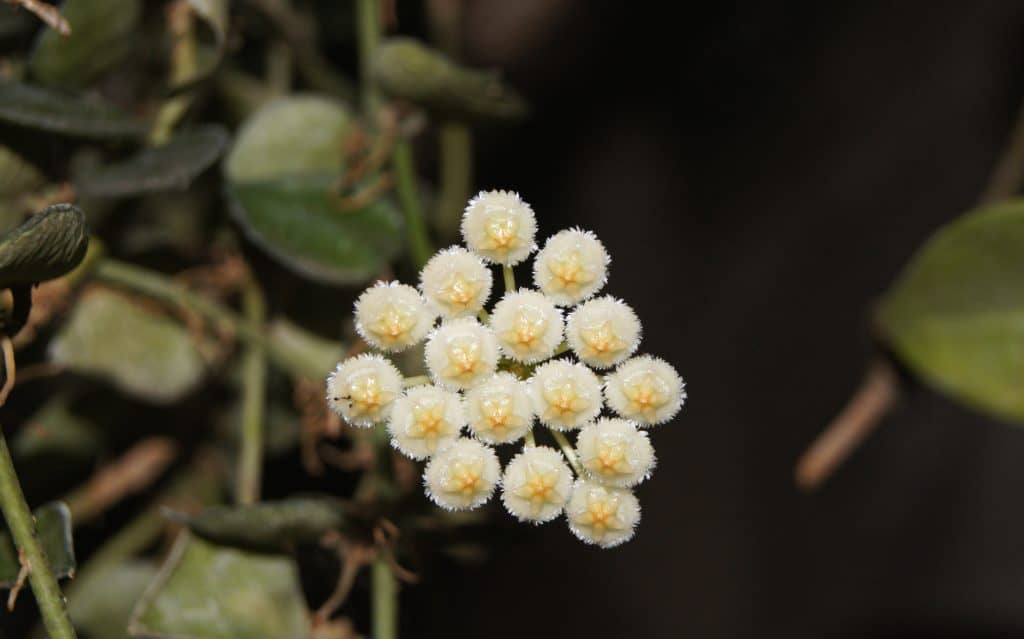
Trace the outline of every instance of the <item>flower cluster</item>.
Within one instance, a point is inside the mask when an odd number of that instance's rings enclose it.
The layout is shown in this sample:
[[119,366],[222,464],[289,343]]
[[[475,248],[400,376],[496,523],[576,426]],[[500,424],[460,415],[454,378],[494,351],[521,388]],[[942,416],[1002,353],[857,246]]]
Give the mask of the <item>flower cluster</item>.
[[[426,340],[424,351],[429,378],[405,378],[383,354],[363,354],[341,362],[327,380],[327,403],[352,426],[368,427],[385,422],[394,448],[412,459],[427,461],[423,477],[426,495],[439,506],[454,510],[480,507],[499,489],[503,505],[517,520],[539,524],[565,514],[571,531],[584,542],[611,548],[632,538],[641,510],[632,489],[651,475],[656,459],[646,428],[669,421],[678,413],[686,397],[684,382],[670,364],[650,355],[635,356],[641,340],[641,322],[629,304],[610,296],[594,297],[606,283],[610,259],[605,248],[593,233],[573,228],[554,234],[536,254],[533,266],[534,289],[515,288],[512,268],[537,251],[535,213],[515,192],[482,192],[468,203],[461,226],[465,244],[440,251],[421,269],[419,289],[396,282],[380,282],[365,291],[355,304],[356,329],[368,345],[383,353],[395,353]],[[486,311],[493,286],[492,264],[502,267],[505,295]],[[495,446],[526,442],[502,469]],[[536,421],[545,427],[556,447],[537,444],[533,430]],[[565,434],[577,431],[575,446]]]

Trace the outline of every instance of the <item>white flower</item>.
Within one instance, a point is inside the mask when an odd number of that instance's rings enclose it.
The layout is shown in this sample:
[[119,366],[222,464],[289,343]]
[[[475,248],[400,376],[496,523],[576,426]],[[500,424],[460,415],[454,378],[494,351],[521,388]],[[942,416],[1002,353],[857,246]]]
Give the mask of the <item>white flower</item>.
[[445,322],[430,334],[425,349],[426,363],[431,376],[438,385],[452,389],[467,389],[490,377],[495,372],[499,356],[498,344],[491,330],[483,326],[474,318],[462,318]]
[[641,325],[637,315],[628,304],[611,296],[604,296],[585,302],[576,308],[568,317],[566,334],[569,345],[582,362],[597,368],[607,368],[615,365],[632,355],[640,344]]
[[552,520],[560,514],[569,498],[573,481],[573,475],[559,451],[549,447],[526,446],[523,451],[514,457],[506,467],[502,482],[502,501],[507,510],[520,521],[529,521],[537,524]]
[[438,505],[449,510],[460,510],[476,508],[490,499],[500,479],[501,470],[497,456],[492,448],[472,439],[462,438],[439,453],[428,462],[424,472],[424,481],[428,497]]
[[610,418],[600,418],[594,423],[583,427],[577,437],[576,451],[581,462],[591,477],[599,482],[616,487],[632,487],[648,478],[655,463],[654,451],[646,432],[639,431],[634,424],[624,419]]
[[660,424],[669,421],[679,412],[686,398],[685,384],[674,368],[663,360],[649,355],[644,355],[626,361],[605,378],[605,396],[610,407],[621,416],[644,425]]
[[392,445],[408,457],[415,459],[424,459],[451,445],[458,439],[460,430],[465,424],[464,410],[460,396],[456,393],[444,390],[435,386],[426,385],[409,388],[404,395],[395,401],[388,427],[392,440]]
[[338,364],[335,370],[328,376],[326,386],[326,400],[331,409],[342,417],[351,425],[361,427],[370,427],[375,423],[387,419],[397,398],[402,392],[403,377],[393,364],[380,355],[363,354],[346,360]]
[[481,192],[469,201],[464,213],[461,228],[466,245],[475,252],[491,262],[510,266],[524,261],[535,248],[536,219],[532,209],[517,193],[506,191]]
[[534,416],[526,385],[510,373],[503,372],[497,374],[467,392],[465,402],[469,427],[477,438],[490,444],[498,444],[512,442],[524,436],[531,426]]
[[561,360],[553,360],[538,367],[529,383],[530,392],[535,411],[540,421],[549,427],[558,430],[568,430],[576,428],[596,418],[602,408],[601,385],[595,374],[588,368],[580,364]]
[[420,275],[420,287],[429,304],[439,314],[446,318],[473,316],[483,308],[491,292],[493,281],[491,271],[478,256],[459,246],[452,246],[438,253],[427,262]]
[[611,548],[627,541],[633,537],[636,526],[640,518],[640,508],[638,500],[631,492],[625,489],[609,487],[590,481],[578,480],[574,485],[570,499],[565,509],[570,529],[580,540],[606,548]]
[[421,341],[433,326],[436,315],[429,311],[423,298],[415,288],[396,282],[379,282],[363,292],[355,303],[356,330],[367,343],[383,350],[395,352],[403,350]]
[[536,257],[533,270],[534,280],[537,287],[557,304],[563,306],[572,305],[590,297],[603,287],[607,279],[607,269],[610,259],[604,246],[592,232],[575,228],[561,231],[550,237]]
[[561,313],[549,299],[539,292],[526,289],[506,293],[491,312],[490,324],[505,355],[512,359],[526,363],[534,363],[549,358],[561,343],[563,335],[563,321]]

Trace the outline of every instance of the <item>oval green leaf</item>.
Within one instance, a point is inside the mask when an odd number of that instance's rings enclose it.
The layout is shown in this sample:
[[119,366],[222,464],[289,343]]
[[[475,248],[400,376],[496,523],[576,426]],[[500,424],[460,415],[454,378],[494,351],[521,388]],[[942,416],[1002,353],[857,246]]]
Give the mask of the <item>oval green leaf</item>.
[[224,173],[231,182],[263,181],[286,176],[309,175],[340,177],[344,168],[344,144],[351,132],[352,117],[347,107],[342,102],[315,95],[298,95],[275,99],[260,108],[245,122],[238,132],[232,149],[226,160]]
[[1024,220],[1024,200],[1015,200],[971,212],[938,230],[918,252],[882,300],[876,318],[882,338],[908,367],[930,385],[990,415],[1024,424]]
[[186,189],[194,179],[212,165],[222,154],[227,144],[228,136],[226,129],[218,125],[208,125],[178,134],[165,145],[144,150],[126,160],[106,166],[77,178],[76,183],[81,195],[87,197],[126,197],[150,192]]
[[528,108],[520,95],[504,84],[497,74],[469,69],[456,64],[440,52],[414,39],[408,38],[394,38],[386,41],[379,46],[373,57],[372,70],[374,80],[385,92],[395,97],[407,100],[428,109],[450,117],[472,119],[512,119],[524,116]]
[[205,364],[191,334],[177,322],[143,308],[122,295],[107,289],[97,289],[85,294],[75,307],[69,319],[51,343],[49,353],[52,361],[74,371],[107,379],[123,392],[156,403],[169,403],[177,400],[197,386],[205,374]]
[[[33,513],[36,523],[37,534],[44,552],[49,560],[51,569],[58,578],[70,577],[74,574],[76,566],[73,544],[71,515],[67,506],[62,502],[51,502],[36,509]],[[17,549],[7,530],[0,530],[0,588],[9,588],[17,582],[20,566]]]
[[388,261],[398,253],[402,245],[402,222],[400,214],[389,200],[379,200],[355,211],[339,210],[336,197],[330,191],[331,179],[282,179],[264,182],[236,183],[228,186],[232,214],[251,239],[284,264],[305,277],[329,284],[351,284],[364,282],[375,276]]
[[151,639],[274,639],[307,637],[311,626],[295,563],[291,559],[277,555],[262,555],[216,545],[185,533],[179,536],[159,575],[146,591],[133,613],[128,632],[133,636]]
[[0,120],[23,126],[74,136],[99,139],[133,137],[142,134],[143,128],[115,107],[96,99],[88,99],[59,91],[17,83],[0,83]]
[[0,237],[0,289],[32,284],[62,276],[79,264],[85,255],[88,245],[88,238],[83,212],[71,204],[56,204],[33,216],[14,229]]
[[274,552],[289,550],[297,544],[316,543],[327,532],[341,530],[346,524],[346,504],[338,499],[325,497],[317,498],[309,497],[266,502],[243,506],[213,506],[192,517],[175,516],[188,526],[195,535],[218,544],[255,551]]
[[19,195],[40,187],[47,181],[36,167],[26,160],[6,147],[0,145],[0,199],[4,199]]
[[158,574],[158,567],[154,562],[146,560],[129,560],[122,563],[100,566],[97,571],[90,573],[86,581],[82,581],[84,574],[75,580],[73,589],[68,596],[68,611],[76,630],[83,631],[91,639],[129,639],[128,628],[131,614],[141,595]]
[[34,78],[41,84],[67,88],[81,88],[89,85],[124,57],[131,49],[141,13],[141,3],[137,0],[66,0],[60,6],[62,14],[71,26],[71,35],[64,36],[52,29],[41,29],[29,62],[29,68]]

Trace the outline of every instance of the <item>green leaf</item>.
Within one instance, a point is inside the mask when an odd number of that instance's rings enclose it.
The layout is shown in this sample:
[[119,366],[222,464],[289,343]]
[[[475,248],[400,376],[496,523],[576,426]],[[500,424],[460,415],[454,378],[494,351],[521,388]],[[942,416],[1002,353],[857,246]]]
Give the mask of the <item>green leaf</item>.
[[876,318],[881,337],[901,360],[927,383],[980,410],[1009,421],[1024,423],[1024,235],[1024,200],[1014,200],[971,212],[938,230],[918,252],[882,300]]
[[103,167],[78,178],[77,186],[81,195],[87,197],[125,197],[149,192],[187,189],[193,180],[213,164],[220,156],[226,147],[228,136],[226,129],[218,125],[208,125],[178,134],[164,146],[146,149],[123,161]]
[[45,184],[46,179],[35,166],[6,147],[0,145],[0,199],[4,199],[19,195],[38,188]]
[[128,626],[133,609],[148,586],[158,574],[158,567],[153,561],[139,560],[129,560],[125,562],[103,567],[89,576],[88,583],[78,582],[68,598],[68,611],[76,629],[83,632],[91,639],[129,639]]
[[284,176],[309,175],[340,177],[344,167],[344,145],[351,132],[352,116],[344,103],[316,95],[298,95],[275,99],[260,108],[241,127],[225,164],[225,175],[233,182],[263,181]]
[[12,444],[12,450],[17,457],[27,459],[53,455],[62,458],[85,459],[93,457],[100,452],[101,442],[97,428],[92,422],[71,411],[68,398],[63,395],[56,395],[40,408],[15,435]]
[[99,139],[133,137],[142,134],[143,128],[117,108],[97,99],[88,99],[53,90],[16,83],[0,83],[0,120],[20,125],[68,135]]
[[186,516],[174,514],[174,518],[181,520],[195,535],[218,544],[263,552],[279,552],[289,550],[297,544],[316,543],[326,532],[341,529],[347,524],[346,503],[334,498],[322,497],[307,497],[265,502],[243,506],[214,506],[206,509],[196,516]]
[[[50,563],[50,567],[58,578],[73,576],[76,566],[73,544],[71,514],[64,502],[51,502],[40,507],[33,512],[40,543]],[[7,531],[0,532],[0,588],[10,588],[16,583],[20,568],[18,553],[15,544]]]
[[310,628],[310,621],[294,562],[282,556],[262,555],[215,545],[183,533],[178,539],[159,575],[147,590],[133,614],[129,629],[131,636],[155,639],[277,639],[306,637]]
[[249,237],[287,266],[306,277],[328,284],[348,284],[365,282],[377,274],[402,247],[402,228],[401,215],[388,200],[379,200],[359,210],[343,211],[338,209],[335,196],[330,192],[330,179],[282,179],[267,182],[237,183],[229,186],[232,213]]
[[283,318],[272,321],[268,331],[268,338],[272,348],[284,358],[292,362],[292,368],[306,370],[311,379],[322,379],[343,359],[345,348],[340,342],[326,339],[308,331]]
[[178,88],[186,86],[210,76],[218,67],[223,57],[226,43],[229,20],[229,13],[228,0],[188,0],[193,10],[208,27],[213,37],[213,44],[201,47],[199,55],[200,61],[199,67],[193,76],[178,84]]
[[171,403],[194,389],[204,377],[205,365],[192,335],[179,323],[141,307],[119,293],[106,289],[97,289],[89,292],[76,304],[69,319],[50,345],[50,357],[54,362],[77,372],[104,377],[125,393],[156,403]]
[[55,278],[65,274],[79,264],[85,255],[88,245],[88,237],[83,214],[79,208],[69,204],[56,204],[33,216],[14,229],[0,237],[0,289],[21,285],[28,285]]
[[385,41],[377,49],[371,62],[374,81],[388,94],[417,104],[425,108],[450,117],[470,119],[514,119],[526,115],[527,107],[521,96],[503,83],[497,74],[469,69],[456,64],[439,51],[411,38],[393,38]]
[[141,13],[141,3],[137,0],[65,0],[59,8],[73,30],[70,35],[64,36],[52,29],[41,29],[29,62],[29,68],[34,78],[44,85],[72,88],[81,88],[90,84],[124,57],[132,48],[134,42],[132,36],[136,31]]

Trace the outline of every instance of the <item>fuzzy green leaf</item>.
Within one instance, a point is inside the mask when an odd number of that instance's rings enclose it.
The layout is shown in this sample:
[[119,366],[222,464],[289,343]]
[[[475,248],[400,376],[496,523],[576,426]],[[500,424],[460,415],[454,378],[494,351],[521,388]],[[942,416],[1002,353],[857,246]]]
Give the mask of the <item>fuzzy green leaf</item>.
[[150,192],[186,189],[194,179],[208,168],[220,157],[226,146],[228,139],[228,132],[220,125],[208,125],[177,134],[172,140],[163,146],[146,149],[127,159],[86,174],[77,178],[77,185],[82,197],[126,197]]
[[0,83],[0,120],[20,125],[68,135],[99,139],[133,137],[142,134],[142,127],[115,107],[96,99],[88,99],[59,91],[17,83]]
[[123,392],[156,403],[170,403],[182,397],[199,384],[205,372],[205,365],[192,336],[181,324],[141,307],[119,293],[104,288],[87,293],[74,308],[68,321],[50,344],[50,356],[53,361],[74,371],[107,379]]
[[87,583],[79,581],[68,599],[68,611],[76,629],[83,632],[91,639],[129,639],[128,627],[132,611],[143,593],[158,573],[158,567],[153,561],[139,560],[130,560],[125,562],[104,567],[90,574]]
[[294,562],[282,556],[256,554],[215,545],[183,533],[178,539],[159,575],[146,592],[134,611],[129,628],[131,636],[152,639],[271,639],[307,637],[310,621]]
[[343,529],[346,524],[346,504],[338,499],[309,497],[265,502],[244,506],[213,506],[192,517],[175,516],[188,526],[195,535],[218,544],[263,552],[277,552],[287,550],[296,544],[315,543],[328,531]]
[[14,229],[0,237],[0,289],[32,284],[62,276],[79,264],[85,255],[88,245],[88,236],[82,211],[71,204],[58,204],[50,206],[30,218]]
[[375,53],[372,63],[373,78],[385,92],[395,97],[407,100],[428,109],[450,117],[474,119],[512,119],[524,116],[527,110],[526,102],[513,90],[504,84],[497,74],[469,69],[456,64],[439,51],[411,38],[391,38],[380,45]]
[[270,323],[268,334],[268,338],[272,348],[284,358],[292,362],[293,368],[306,370],[310,379],[320,379],[325,377],[344,356],[345,348],[340,342],[329,340],[309,332],[284,318],[279,318]]
[[35,79],[45,85],[76,89],[87,86],[118,62],[131,50],[133,43],[132,37],[137,27],[141,13],[141,3],[137,0],[65,0],[59,8],[72,29],[70,36],[64,36],[52,29],[41,29],[28,65]]
[[[40,507],[33,512],[40,543],[50,563],[50,567],[58,578],[73,576],[76,566],[73,544],[71,514],[64,502],[51,502]],[[0,535],[0,588],[9,588],[15,584],[20,570],[20,565],[17,549],[7,530],[1,530]]]
[[901,360],[927,383],[980,410],[1009,421],[1024,423],[1024,393],[1021,386],[1024,375],[1024,200],[1015,200],[971,212],[938,230],[918,252],[882,300],[876,319],[882,337]]
[[386,263],[399,252],[402,245],[402,224],[400,214],[388,200],[380,200],[355,211],[339,210],[336,197],[330,191],[331,179],[282,179],[264,182],[238,183],[229,186],[233,215],[251,239],[287,266],[307,277],[327,284],[349,284],[365,282],[377,274]]

